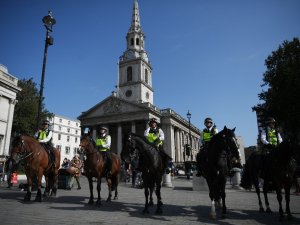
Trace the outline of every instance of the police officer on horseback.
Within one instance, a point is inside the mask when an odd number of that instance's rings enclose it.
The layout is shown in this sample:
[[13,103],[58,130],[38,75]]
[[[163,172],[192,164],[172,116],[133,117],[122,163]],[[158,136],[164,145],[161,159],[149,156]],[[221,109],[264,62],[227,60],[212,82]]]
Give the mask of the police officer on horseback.
[[267,154],[279,144],[282,142],[282,139],[280,134],[276,128],[276,126],[275,128],[276,123],[275,119],[273,117],[269,117],[266,121],[266,127],[261,132],[261,142],[262,142],[264,146],[263,153]]
[[96,145],[98,149],[102,155],[106,165],[105,168],[105,176],[111,176],[111,174],[112,162],[110,149],[111,145],[111,137],[108,133],[108,128],[105,126],[101,126],[100,129],[100,134],[96,141]]
[[42,129],[40,129],[37,133],[36,131],[35,137],[41,144],[45,149],[47,151],[50,158],[51,163],[55,168],[55,158],[54,154],[52,150],[53,150],[52,142],[53,132],[49,127],[50,124],[48,120],[45,120],[42,125]]
[[[149,127],[145,130],[144,135],[150,143],[154,145],[157,149],[161,155],[163,160],[164,168],[167,169],[168,167],[168,161],[172,158],[164,151],[163,146],[163,141],[165,140],[164,133],[162,129],[158,127],[158,123],[156,119],[154,118],[152,118],[148,123]],[[166,173],[169,173],[169,170],[166,170]]]
[[214,135],[218,133],[218,130],[210,117],[206,117],[204,121],[205,128],[203,129],[201,137],[203,138],[201,139],[202,145],[200,151],[197,155],[197,160],[199,167],[196,176],[201,176],[203,172],[203,165],[206,158],[207,151],[209,143]]

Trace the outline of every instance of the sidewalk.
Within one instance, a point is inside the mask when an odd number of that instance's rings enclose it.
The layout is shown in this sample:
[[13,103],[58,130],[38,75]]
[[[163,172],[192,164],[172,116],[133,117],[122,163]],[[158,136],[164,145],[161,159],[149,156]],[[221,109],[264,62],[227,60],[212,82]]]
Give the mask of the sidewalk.
[[[82,189],[76,190],[77,187],[70,191],[59,189],[57,197],[46,199],[41,203],[34,202],[24,203],[22,200],[25,194],[16,187],[10,189],[4,188],[7,186],[0,185],[0,202],[1,208],[0,212],[1,224],[7,225],[14,224],[41,224],[45,225],[60,224],[81,225],[85,224],[100,225],[117,224],[124,225],[128,224],[139,225],[161,224],[177,225],[190,224],[194,225],[205,224],[239,225],[258,224],[269,224],[282,225],[283,223],[278,222],[278,204],[274,193],[269,194],[270,205],[274,213],[270,214],[263,213],[259,213],[256,193],[252,191],[248,191],[233,189],[228,185],[226,202],[228,210],[228,218],[213,220],[209,219],[210,203],[208,192],[204,191],[192,191],[192,179],[188,180],[184,177],[177,177],[172,181],[173,188],[162,187],[163,215],[155,215],[155,207],[150,208],[150,215],[144,215],[141,213],[144,207],[144,193],[143,189],[131,188],[129,183],[120,183],[118,190],[119,192],[119,199],[111,202],[106,202],[107,194],[107,187],[105,182],[102,183],[102,192],[101,190],[102,204],[100,207],[92,206],[88,205],[89,195],[88,183],[86,177],[81,177]],[[291,209],[295,219],[287,224],[300,224],[300,197],[295,195],[291,195]],[[94,181],[94,194],[96,197],[96,184]],[[34,199],[36,192],[34,192],[32,198]],[[156,204],[156,197],[154,193],[154,200]]]

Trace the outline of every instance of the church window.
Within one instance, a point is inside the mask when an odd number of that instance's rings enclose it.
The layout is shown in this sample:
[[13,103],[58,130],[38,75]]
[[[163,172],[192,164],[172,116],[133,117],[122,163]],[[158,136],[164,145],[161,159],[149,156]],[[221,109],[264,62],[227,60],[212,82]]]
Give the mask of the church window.
[[136,45],[139,45],[139,38],[136,38]]
[[131,38],[130,43],[131,46],[134,45],[134,40],[135,39]]
[[131,66],[127,68],[127,82],[132,81],[132,67]]
[[145,69],[145,81],[148,85],[148,79],[149,81],[148,76],[148,71],[149,70]]

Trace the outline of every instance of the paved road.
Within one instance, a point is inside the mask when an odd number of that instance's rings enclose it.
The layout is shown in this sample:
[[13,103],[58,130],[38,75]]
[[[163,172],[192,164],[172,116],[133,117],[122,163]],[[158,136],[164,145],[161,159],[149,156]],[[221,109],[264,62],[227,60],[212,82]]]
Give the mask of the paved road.
[[[21,225],[33,224],[48,225],[52,224],[67,225],[97,225],[120,224],[125,225],[129,224],[133,225],[168,224],[172,225],[197,224],[245,225],[250,224],[300,224],[300,196],[291,195],[291,209],[295,218],[291,221],[278,222],[278,206],[276,197],[273,193],[269,194],[271,207],[275,213],[269,214],[263,213],[259,213],[256,194],[253,192],[233,189],[228,186],[227,191],[227,196],[228,218],[224,219],[218,218],[214,220],[209,219],[210,203],[208,193],[204,191],[192,191],[192,181],[188,180],[183,177],[178,177],[172,180],[173,188],[162,188],[162,194],[164,205],[162,215],[154,215],[155,208],[150,208],[150,215],[143,215],[141,212],[144,206],[144,195],[142,189],[131,188],[129,184],[121,183],[119,187],[119,199],[111,202],[102,201],[102,205],[99,207],[87,205],[89,194],[87,179],[83,176],[81,180],[82,185],[82,189],[69,191],[59,189],[57,198],[47,199],[41,203],[34,202],[24,203],[22,200],[25,194],[16,187],[7,190],[5,183],[0,185],[0,224],[4,225],[15,224],[23,224]],[[106,200],[107,194],[107,190],[105,182],[102,186],[102,198]],[[33,193],[33,198],[35,197],[35,193]]]

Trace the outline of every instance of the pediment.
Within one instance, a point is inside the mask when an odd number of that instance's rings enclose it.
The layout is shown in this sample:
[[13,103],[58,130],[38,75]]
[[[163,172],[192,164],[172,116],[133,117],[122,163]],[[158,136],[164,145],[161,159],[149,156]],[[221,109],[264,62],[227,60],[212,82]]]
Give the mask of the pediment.
[[134,103],[132,103],[116,97],[110,96],[101,102],[97,104],[85,112],[80,116],[79,115],[79,119],[85,118],[98,117],[110,115],[115,114],[129,113],[134,112],[141,111],[146,109],[145,106]]

